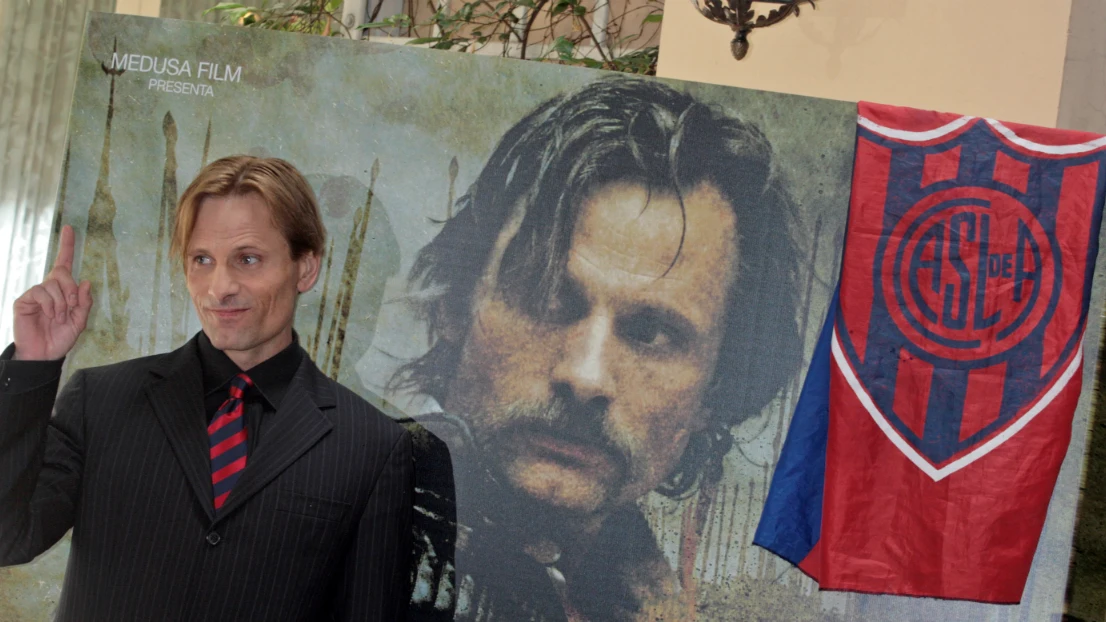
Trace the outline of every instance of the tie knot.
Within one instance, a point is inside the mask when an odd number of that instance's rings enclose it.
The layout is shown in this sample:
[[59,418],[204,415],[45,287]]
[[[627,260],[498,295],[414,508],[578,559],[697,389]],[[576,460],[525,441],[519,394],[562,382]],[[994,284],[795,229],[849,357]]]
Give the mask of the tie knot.
[[252,386],[253,383],[249,376],[244,373],[238,373],[231,381],[230,393],[233,397],[240,398],[248,387]]

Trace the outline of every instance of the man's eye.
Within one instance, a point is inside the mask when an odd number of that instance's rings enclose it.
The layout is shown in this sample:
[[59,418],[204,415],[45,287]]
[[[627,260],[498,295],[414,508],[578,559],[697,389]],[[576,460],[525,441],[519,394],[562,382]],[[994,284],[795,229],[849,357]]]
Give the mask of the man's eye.
[[242,263],[249,265],[252,265],[260,262],[260,258],[254,255],[246,255],[241,258]]
[[206,256],[200,255],[196,255],[198,256],[193,257],[193,263],[200,265],[209,265],[211,262],[211,258]]
[[622,338],[634,344],[655,350],[670,350],[680,348],[685,341],[678,330],[670,325],[662,319],[651,314],[642,313],[632,315],[619,321],[616,329]]

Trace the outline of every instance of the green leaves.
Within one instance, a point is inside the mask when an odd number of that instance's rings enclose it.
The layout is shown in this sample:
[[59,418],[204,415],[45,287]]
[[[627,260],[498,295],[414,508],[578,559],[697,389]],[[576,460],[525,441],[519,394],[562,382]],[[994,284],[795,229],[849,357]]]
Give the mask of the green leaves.
[[556,0],[550,10],[550,16],[556,16],[578,5],[578,0]]
[[242,23],[247,15],[254,10],[239,3],[224,2],[216,5],[204,11],[203,16],[215,12],[222,13],[223,20],[231,21],[235,23]]
[[388,17],[381,21],[367,23],[356,26],[356,29],[371,29],[394,28],[404,29],[412,27],[412,21],[409,15],[403,14],[397,14],[392,16]]
[[657,46],[649,46],[621,56],[612,60],[612,64],[609,68],[616,71],[644,75],[655,75],[659,49]]
[[431,0],[407,4],[411,12],[376,20],[382,0],[369,0],[369,12],[374,18],[351,29],[346,27],[341,17],[342,0],[293,0],[289,2],[262,0],[260,7],[233,2],[219,2],[203,13],[217,13],[224,22],[251,27],[321,35],[349,35],[352,30],[382,31],[384,35],[413,37],[407,43],[443,50],[490,53],[623,72],[655,75],[657,58],[656,29],[645,29],[646,24],[662,23],[663,0],[644,0],[644,4],[617,5],[607,0],[602,31],[596,29],[595,12],[604,0],[466,0],[458,6],[457,1]]
[[223,11],[243,8],[243,5],[239,3],[235,3],[223,2],[225,3],[220,3],[204,11],[203,15],[205,15],[214,11]]
[[264,2],[261,6],[252,6],[228,2],[220,3],[206,10],[204,15],[214,12],[220,15],[221,21],[243,26],[285,31],[324,35],[336,34],[335,29],[339,30],[339,34],[345,30],[340,17],[337,13],[341,7],[341,0],[302,0],[298,3],[289,4]]
[[553,52],[557,54],[561,61],[571,61],[574,57],[576,43],[563,36],[559,36],[554,42],[553,47]]

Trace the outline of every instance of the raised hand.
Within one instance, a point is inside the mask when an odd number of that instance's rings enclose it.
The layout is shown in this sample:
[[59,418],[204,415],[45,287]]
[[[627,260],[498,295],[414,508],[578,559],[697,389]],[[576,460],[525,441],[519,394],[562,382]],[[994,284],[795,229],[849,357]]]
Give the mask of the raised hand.
[[18,360],[54,360],[64,358],[75,344],[81,332],[85,329],[92,304],[89,281],[83,281],[78,286],[72,275],[75,236],[71,227],[67,225],[62,228],[57,256],[53,267],[42,283],[34,286],[14,302],[14,326],[15,348],[14,358]]

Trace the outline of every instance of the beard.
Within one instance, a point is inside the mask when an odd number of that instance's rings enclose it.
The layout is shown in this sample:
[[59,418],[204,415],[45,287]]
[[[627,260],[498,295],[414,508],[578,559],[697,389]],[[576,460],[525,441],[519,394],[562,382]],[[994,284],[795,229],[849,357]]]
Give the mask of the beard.
[[[480,501],[469,507],[481,507],[479,520],[493,522],[505,529],[547,534],[554,538],[578,531],[589,516],[603,515],[610,512],[631,474],[632,452],[606,429],[606,409],[581,404],[569,397],[556,396],[547,402],[518,402],[461,416],[471,453],[468,459],[477,467],[470,474],[474,479],[458,485]],[[593,493],[594,503],[584,510],[537,493],[519,481],[519,461],[534,459],[552,462],[576,474]],[[535,439],[541,438],[555,445],[571,447],[576,451],[557,453],[544,452]],[[567,481],[568,493],[579,492]],[[459,473],[457,477],[466,479],[465,474]]]

